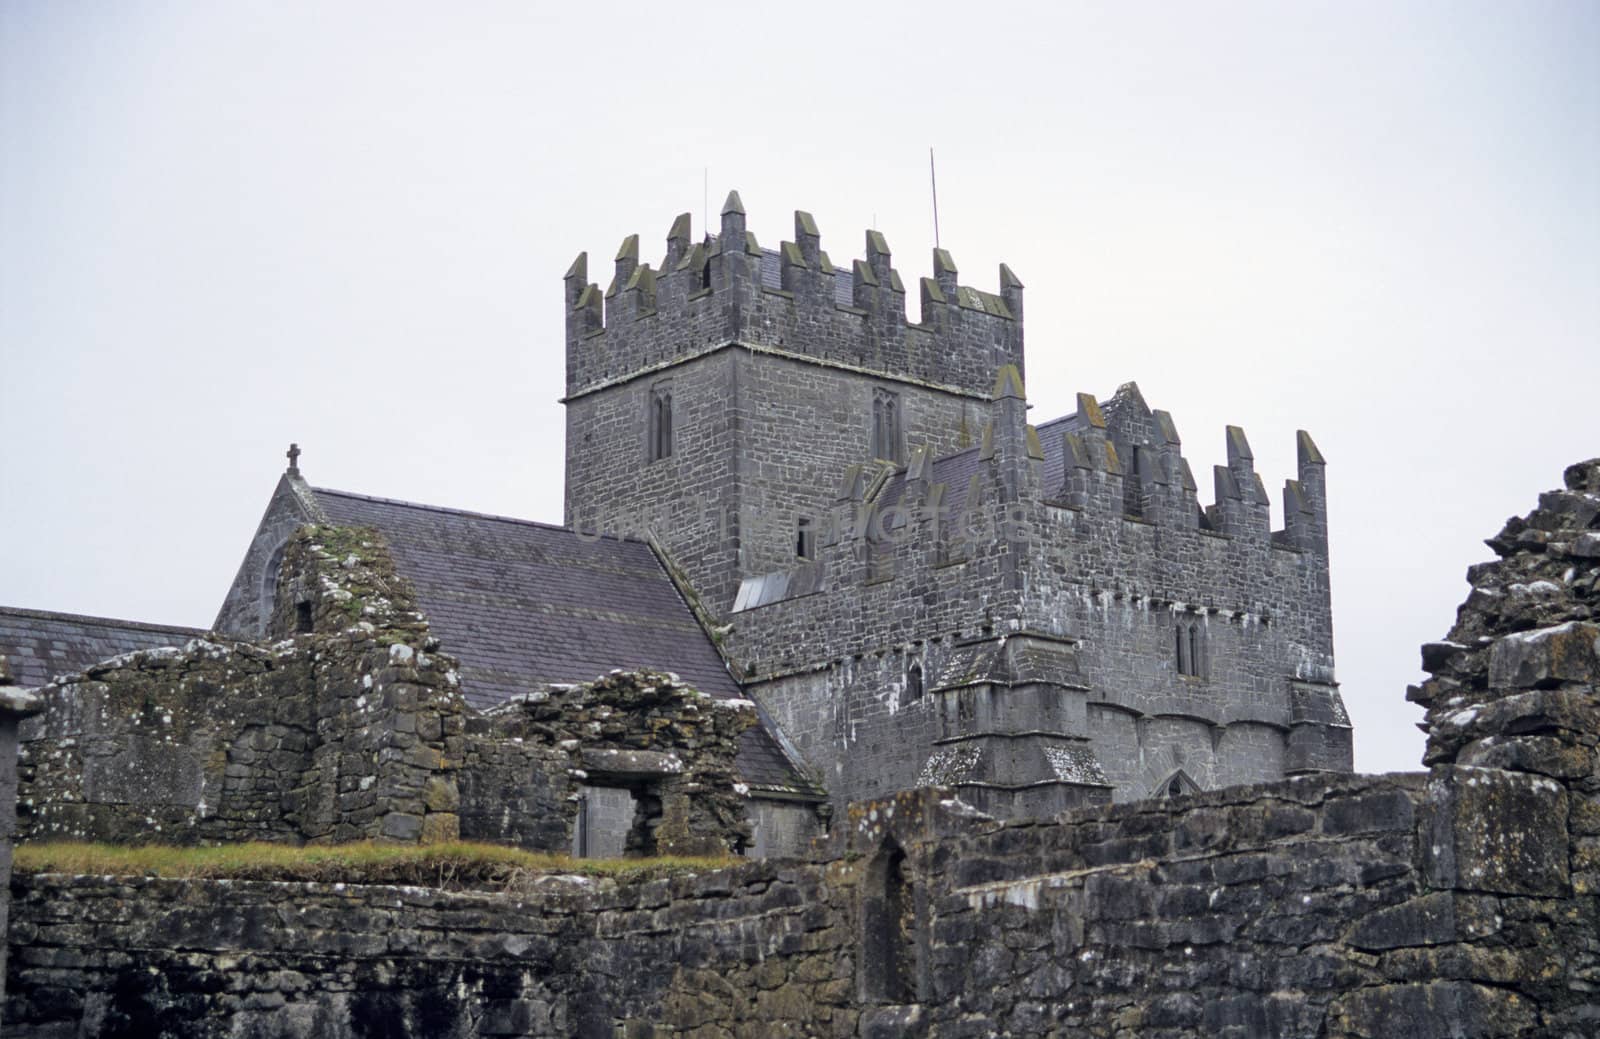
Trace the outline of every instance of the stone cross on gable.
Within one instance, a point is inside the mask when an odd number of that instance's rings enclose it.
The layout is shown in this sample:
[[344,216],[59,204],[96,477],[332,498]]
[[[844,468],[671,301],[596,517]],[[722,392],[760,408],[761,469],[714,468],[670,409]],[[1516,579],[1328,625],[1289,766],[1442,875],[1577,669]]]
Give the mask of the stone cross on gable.
[[294,476],[299,476],[298,459],[301,453],[297,443],[292,443],[285,456],[289,459],[288,474]]

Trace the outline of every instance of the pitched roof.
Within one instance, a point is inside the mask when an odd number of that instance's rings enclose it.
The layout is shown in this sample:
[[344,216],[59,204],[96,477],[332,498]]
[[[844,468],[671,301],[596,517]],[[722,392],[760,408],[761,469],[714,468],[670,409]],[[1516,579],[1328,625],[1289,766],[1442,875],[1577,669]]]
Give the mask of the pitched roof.
[[[642,541],[580,535],[569,528],[317,488],[312,491],[322,512],[333,524],[375,527],[386,536],[398,571],[412,582],[419,602],[444,650],[460,660],[463,694],[481,709],[554,683],[584,683],[617,668],[671,671],[697,690],[719,699],[743,698],[742,691],[651,547]],[[750,786],[810,790],[765,724],[745,733],[739,758],[739,769]]]
[[152,624],[105,618],[0,606],[0,652],[9,662],[17,684],[24,687],[42,686],[56,676],[78,672],[98,662],[135,650],[181,645],[206,633],[203,629]]
[[[932,482],[945,484],[948,491],[943,503],[956,515],[964,508],[971,477],[981,470],[980,447],[975,446],[932,460]],[[1084,424],[1074,412],[1038,425],[1036,429],[1044,456],[1040,469],[1041,486],[1048,492],[1061,486],[1064,477],[1065,465],[1061,433],[1081,430]],[[881,508],[886,509],[898,504],[904,492],[906,470],[902,467],[886,481],[874,502]]]

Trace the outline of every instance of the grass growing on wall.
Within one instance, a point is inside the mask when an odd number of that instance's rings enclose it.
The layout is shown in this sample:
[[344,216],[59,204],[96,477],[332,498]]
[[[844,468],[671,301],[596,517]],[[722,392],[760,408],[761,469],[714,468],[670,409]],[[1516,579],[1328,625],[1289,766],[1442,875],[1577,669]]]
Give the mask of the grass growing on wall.
[[731,858],[574,859],[495,845],[464,842],[416,845],[367,842],[299,847],[274,843],[247,843],[206,847],[138,846],[69,842],[22,843],[15,848],[14,868],[19,872],[367,884],[400,884],[457,889],[514,890],[542,877],[561,875],[638,880],[692,873],[729,866],[746,860]]

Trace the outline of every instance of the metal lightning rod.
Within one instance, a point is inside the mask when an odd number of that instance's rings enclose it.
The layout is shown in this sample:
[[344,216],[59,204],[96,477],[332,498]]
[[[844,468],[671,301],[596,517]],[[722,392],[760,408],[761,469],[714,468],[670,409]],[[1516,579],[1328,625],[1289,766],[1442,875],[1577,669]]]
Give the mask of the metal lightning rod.
[[940,240],[937,201],[937,189],[934,159],[934,149],[930,146],[929,152],[930,162],[930,181],[932,190],[933,221],[935,236],[935,247],[940,248]]

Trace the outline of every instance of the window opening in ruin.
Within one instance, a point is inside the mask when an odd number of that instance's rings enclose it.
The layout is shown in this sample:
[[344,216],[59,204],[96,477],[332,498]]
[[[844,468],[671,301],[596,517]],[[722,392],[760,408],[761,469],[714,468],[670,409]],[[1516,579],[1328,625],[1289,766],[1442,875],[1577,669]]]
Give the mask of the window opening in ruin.
[[815,558],[815,530],[811,518],[803,516],[798,518],[797,525],[796,557],[803,560],[811,560]]
[[308,600],[296,603],[296,631],[303,634],[312,633],[314,628],[312,605]]
[[672,396],[669,387],[657,387],[651,391],[648,419],[649,429],[648,459],[654,461],[671,456],[673,451]]
[[1175,626],[1176,652],[1177,667],[1179,674],[1189,674],[1188,665],[1189,667],[1188,648],[1184,627],[1181,623]]
[[863,900],[862,927],[862,986],[867,1000],[891,1004],[909,1004],[917,1001],[917,916],[915,892],[907,859],[902,849],[892,838],[885,843],[869,869]]
[[1191,624],[1188,634],[1189,644],[1190,674],[1196,676],[1201,676],[1201,656],[1198,625]]

